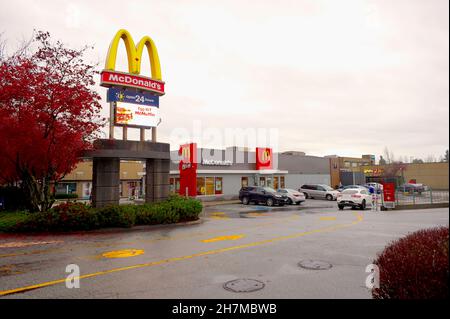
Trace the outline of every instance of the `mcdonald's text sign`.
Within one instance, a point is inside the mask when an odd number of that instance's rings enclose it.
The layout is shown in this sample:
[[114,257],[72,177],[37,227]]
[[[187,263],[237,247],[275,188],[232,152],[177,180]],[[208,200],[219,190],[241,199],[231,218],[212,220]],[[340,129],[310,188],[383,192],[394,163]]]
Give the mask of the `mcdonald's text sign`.
[[103,70],[101,73],[101,81],[100,85],[107,87],[116,86],[129,87],[136,88],[141,90],[150,91],[159,95],[164,95],[164,82],[162,81],[154,80],[154,79],[138,75],[134,75],[115,71]]

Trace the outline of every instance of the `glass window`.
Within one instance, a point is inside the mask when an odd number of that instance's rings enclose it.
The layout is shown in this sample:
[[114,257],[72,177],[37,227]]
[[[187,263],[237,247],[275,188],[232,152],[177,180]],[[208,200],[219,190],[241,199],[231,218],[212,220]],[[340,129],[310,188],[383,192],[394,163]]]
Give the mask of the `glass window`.
[[264,187],[266,185],[266,181],[265,177],[260,177],[260,184],[259,182],[260,185],[258,186]]
[[358,165],[358,163],[354,162],[352,163],[352,167],[357,167]]
[[247,187],[248,185],[248,177],[241,177],[241,186],[243,187]]
[[175,192],[175,179],[173,178],[169,178],[169,193],[174,194]]
[[203,177],[197,177],[197,195],[205,195],[206,191],[205,186],[205,178]]
[[351,165],[351,163],[346,161],[344,163],[345,168],[346,167],[350,167]]
[[276,189],[280,188],[279,187],[279,178],[280,177],[276,176],[274,178],[273,188]]
[[280,178],[280,188],[285,188],[285,178],[286,177],[282,176]]
[[180,192],[180,178],[175,178],[175,192],[178,193]]
[[222,177],[216,177],[215,180],[215,194],[221,194],[223,193],[222,186]]
[[206,177],[205,181],[205,185],[206,195],[213,195],[215,194],[215,190],[214,177]]

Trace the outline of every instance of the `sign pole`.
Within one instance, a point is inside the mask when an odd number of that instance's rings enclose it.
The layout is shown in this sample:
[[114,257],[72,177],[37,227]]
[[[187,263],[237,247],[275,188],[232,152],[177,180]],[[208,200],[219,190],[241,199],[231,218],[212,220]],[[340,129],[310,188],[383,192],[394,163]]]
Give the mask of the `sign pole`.
[[123,140],[126,141],[127,139],[127,126],[123,126]]
[[140,141],[143,142],[145,141],[145,128],[140,128]]
[[115,102],[110,102],[110,120],[109,133],[109,137],[110,139],[114,139],[114,116]]
[[152,142],[156,143],[157,139],[157,131],[156,127],[152,127]]

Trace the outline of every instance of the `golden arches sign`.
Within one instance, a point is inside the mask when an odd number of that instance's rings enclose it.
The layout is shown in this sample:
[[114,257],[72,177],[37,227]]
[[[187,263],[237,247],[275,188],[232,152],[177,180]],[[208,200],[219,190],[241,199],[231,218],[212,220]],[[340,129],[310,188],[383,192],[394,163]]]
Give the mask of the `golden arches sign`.
[[270,161],[270,152],[267,148],[262,154],[262,158],[260,159],[264,162],[266,162]]
[[119,41],[123,40],[125,45],[128,58],[128,67],[129,73],[136,74],[140,74],[142,54],[145,46],[149,55],[151,70],[151,76],[153,79],[162,80],[160,62],[156,46],[152,39],[148,36],[145,36],[135,45],[133,38],[127,30],[122,29],[117,32],[110,45],[106,60],[105,69],[114,71],[115,69]]

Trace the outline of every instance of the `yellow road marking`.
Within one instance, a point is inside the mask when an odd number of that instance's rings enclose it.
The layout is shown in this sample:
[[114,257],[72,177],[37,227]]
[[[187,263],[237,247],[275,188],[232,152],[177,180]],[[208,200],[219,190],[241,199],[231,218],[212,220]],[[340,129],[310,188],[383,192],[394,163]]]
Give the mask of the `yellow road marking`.
[[[355,213],[357,220],[349,224],[340,224],[324,228],[288,235],[260,241],[246,244],[208,251],[180,257],[175,257],[153,262],[145,263],[125,267],[117,268],[84,275],[71,279],[84,279],[97,276],[128,270],[154,266],[182,260],[192,259],[193,258],[216,254],[257,246],[289,239],[297,238],[311,234],[331,231],[352,226],[357,224],[363,220],[362,215]],[[64,283],[67,279],[61,279],[59,280],[51,281],[33,285],[7,290],[0,291],[0,296],[12,294],[55,285],[60,283]]]
[[[192,233],[184,235],[176,235],[169,237],[163,237],[148,239],[139,240],[135,242],[123,242],[114,244],[114,243],[103,243],[92,245],[95,247],[110,247],[128,245],[135,245],[139,243],[143,243],[160,241],[169,240],[175,240],[194,237],[210,234],[214,234],[223,232],[232,231],[240,228],[228,228],[216,230],[202,232]],[[36,251],[5,254],[1,254],[0,258],[21,256],[26,255],[43,254],[47,253],[64,252],[66,251],[66,249],[60,248],[51,248],[53,249],[48,249]],[[279,223],[284,223],[291,219],[298,219],[301,217],[297,215],[291,215],[293,216],[282,217],[275,221],[268,221],[249,226],[245,226],[245,229],[255,228],[262,227],[267,227]],[[86,247],[86,245],[82,245],[80,246]],[[90,256],[93,257],[98,257],[96,256]]]
[[265,213],[258,213],[252,212],[254,213],[249,213],[246,215],[254,217],[261,216],[269,216]]
[[320,217],[319,219],[323,221],[332,221],[336,220],[336,217]]
[[209,239],[201,240],[201,242],[206,243],[216,242],[218,241],[235,240],[239,239],[244,237],[246,235],[229,235],[227,236],[222,236],[214,238]]
[[108,258],[127,258],[136,256],[144,254],[144,250],[128,249],[124,249],[126,250],[120,250],[107,252],[102,254],[103,257]]

